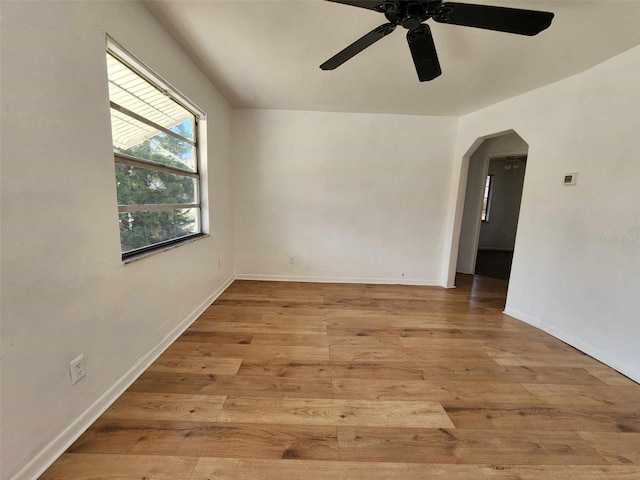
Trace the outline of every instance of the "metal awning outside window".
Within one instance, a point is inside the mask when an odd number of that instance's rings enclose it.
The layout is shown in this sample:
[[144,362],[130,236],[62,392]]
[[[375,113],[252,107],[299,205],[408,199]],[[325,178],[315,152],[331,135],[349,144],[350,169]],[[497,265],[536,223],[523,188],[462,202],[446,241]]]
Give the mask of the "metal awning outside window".
[[[153,137],[161,132],[173,131],[195,143],[195,116],[165,93],[147,81],[124,64],[111,55],[107,53],[107,62],[110,100],[112,105],[112,111],[111,120],[112,124],[113,146],[125,150],[146,140]],[[176,127],[187,120],[192,120],[187,128],[176,132]]]

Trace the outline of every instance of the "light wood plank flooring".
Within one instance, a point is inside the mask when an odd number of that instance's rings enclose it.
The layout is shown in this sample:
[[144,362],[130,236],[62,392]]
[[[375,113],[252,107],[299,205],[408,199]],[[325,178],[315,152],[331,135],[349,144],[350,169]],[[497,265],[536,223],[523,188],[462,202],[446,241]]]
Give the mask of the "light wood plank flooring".
[[143,480],[337,480],[428,479],[443,480],[640,479],[640,385],[545,333],[501,313],[505,301],[506,282],[480,277],[460,276],[457,289],[448,290],[431,287],[292,283],[236,281],[40,478],[48,480],[132,479]]

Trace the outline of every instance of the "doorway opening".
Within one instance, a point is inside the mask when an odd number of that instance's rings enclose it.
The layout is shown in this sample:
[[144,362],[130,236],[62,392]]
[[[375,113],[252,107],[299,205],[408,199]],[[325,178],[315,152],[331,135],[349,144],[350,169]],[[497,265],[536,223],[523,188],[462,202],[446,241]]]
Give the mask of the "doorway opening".
[[510,274],[515,242],[527,158],[524,154],[519,156],[495,157],[490,157],[482,204],[481,223],[478,241],[474,274],[508,281]]
[[465,189],[456,266],[456,279],[465,274],[499,279],[508,282],[515,250],[517,227],[525,175],[528,151],[528,144],[516,133],[512,131],[494,137],[484,139],[468,158],[466,177],[466,185],[462,184]]

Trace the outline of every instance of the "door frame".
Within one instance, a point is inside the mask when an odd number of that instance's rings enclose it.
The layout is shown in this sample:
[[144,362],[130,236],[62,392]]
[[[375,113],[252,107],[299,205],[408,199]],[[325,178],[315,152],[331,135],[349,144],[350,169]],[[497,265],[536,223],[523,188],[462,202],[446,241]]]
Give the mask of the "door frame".
[[[483,179],[486,179],[489,171],[491,161],[510,157],[519,156],[528,157],[528,148],[527,150],[498,152],[486,154],[482,160],[483,164]],[[477,260],[477,254],[479,246],[479,240],[482,224],[482,220],[477,220],[477,223],[474,227],[472,246],[472,274],[474,274]],[[469,212],[480,219],[482,210],[482,203],[484,190],[483,189],[479,191],[479,196],[476,200],[475,204],[477,211]],[[458,239],[458,250],[456,253],[456,270],[457,268],[457,261],[460,250],[460,242]],[[461,226],[464,219],[465,212],[463,207],[461,222]],[[468,177],[468,170],[470,166],[470,160],[467,164],[467,179]],[[467,184],[465,181],[465,199],[467,192]],[[458,234],[461,235],[462,231]]]

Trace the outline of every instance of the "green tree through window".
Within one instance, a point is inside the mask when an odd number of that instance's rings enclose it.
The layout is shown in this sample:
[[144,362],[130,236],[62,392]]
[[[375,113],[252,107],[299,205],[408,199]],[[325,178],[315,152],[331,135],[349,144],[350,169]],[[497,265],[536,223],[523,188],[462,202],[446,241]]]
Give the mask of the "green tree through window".
[[[191,203],[195,200],[196,188],[193,178],[165,172],[116,163],[116,178],[118,205],[172,204]],[[182,210],[126,212],[120,215],[119,223],[122,251],[130,251],[165,241],[167,239],[183,237],[194,233],[194,219],[189,209]],[[163,165],[184,169],[184,163],[167,155],[156,153],[158,149],[152,149],[150,145],[153,140],[169,151],[179,157],[188,153],[184,147],[170,135],[162,134],[125,150],[117,148],[115,152],[148,159]]]

